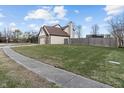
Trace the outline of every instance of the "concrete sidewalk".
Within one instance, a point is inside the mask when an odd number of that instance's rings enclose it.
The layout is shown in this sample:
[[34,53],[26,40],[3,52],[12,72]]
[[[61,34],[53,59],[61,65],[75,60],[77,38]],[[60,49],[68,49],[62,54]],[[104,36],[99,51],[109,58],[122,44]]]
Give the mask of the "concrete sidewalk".
[[14,51],[8,47],[4,47],[3,49],[5,53],[5,54],[18,63],[22,65],[28,69],[38,74],[42,77],[46,78],[49,81],[56,83],[57,85],[61,85],[59,86],[70,88],[68,87],[73,88],[111,88],[111,86],[104,84],[98,82],[84,77],[79,75],[77,75],[73,73],[57,68],[55,68],[55,67],[41,62],[36,60],[22,55]]

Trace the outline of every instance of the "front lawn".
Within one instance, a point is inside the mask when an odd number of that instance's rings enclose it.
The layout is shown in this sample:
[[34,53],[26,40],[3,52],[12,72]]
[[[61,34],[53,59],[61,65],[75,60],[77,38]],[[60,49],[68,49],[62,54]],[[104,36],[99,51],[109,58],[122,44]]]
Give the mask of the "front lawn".
[[[87,77],[101,82],[106,83],[115,87],[124,87],[124,49],[111,48],[99,47],[91,46],[87,46],[71,45],[40,45],[36,46],[30,46],[20,47],[14,48],[14,50],[22,54],[41,61],[51,65],[55,66],[59,68],[65,69],[67,70],[81,75]],[[121,63],[119,64],[114,64],[117,62]],[[110,63],[112,60],[112,62],[114,61],[115,63]]]

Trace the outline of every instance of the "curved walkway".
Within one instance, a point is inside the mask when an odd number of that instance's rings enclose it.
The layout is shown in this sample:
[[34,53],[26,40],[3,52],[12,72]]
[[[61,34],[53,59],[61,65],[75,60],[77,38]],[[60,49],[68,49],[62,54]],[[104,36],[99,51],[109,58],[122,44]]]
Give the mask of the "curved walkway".
[[5,53],[5,54],[18,63],[22,65],[28,69],[38,74],[42,77],[46,78],[49,81],[56,83],[57,85],[61,85],[60,86],[69,88],[69,87],[73,88],[77,88],[75,87],[80,88],[111,88],[111,86],[101,83],[98,82],[84,77],[70,72],[57,68],[55,68],[55,67],[41,62],[36,60],[22,55],[14,51],[8,47],[4,47],[3,49]]

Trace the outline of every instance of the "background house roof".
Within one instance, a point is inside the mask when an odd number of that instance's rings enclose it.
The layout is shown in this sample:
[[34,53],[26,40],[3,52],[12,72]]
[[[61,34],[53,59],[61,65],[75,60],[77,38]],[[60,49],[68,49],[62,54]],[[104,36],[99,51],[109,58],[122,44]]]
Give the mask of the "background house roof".
[[67,26],[62,27],[62,31],[63,30],[68,27],[69,27],[69,25],[65,25]]
[[[56,36],[64,36],[69,37],[70,35],[61,29],[61,28],[53,26],[44,26],[43,28],[45,27],[48,33],[51,35]],[[44,29],[44,30],[45,30],[45,29]]]

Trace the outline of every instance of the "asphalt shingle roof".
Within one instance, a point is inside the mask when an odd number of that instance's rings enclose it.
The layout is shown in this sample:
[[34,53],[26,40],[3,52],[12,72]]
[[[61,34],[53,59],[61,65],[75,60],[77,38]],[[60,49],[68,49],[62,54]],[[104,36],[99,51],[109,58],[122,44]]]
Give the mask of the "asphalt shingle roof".
[[68,33],[66,33],[66,32],[62,30],[63,29],[58,27],[52,26],[44,26],[44,28],[46,28],[48,33],[51,35],[58,36],[64,36],[69,37]]

